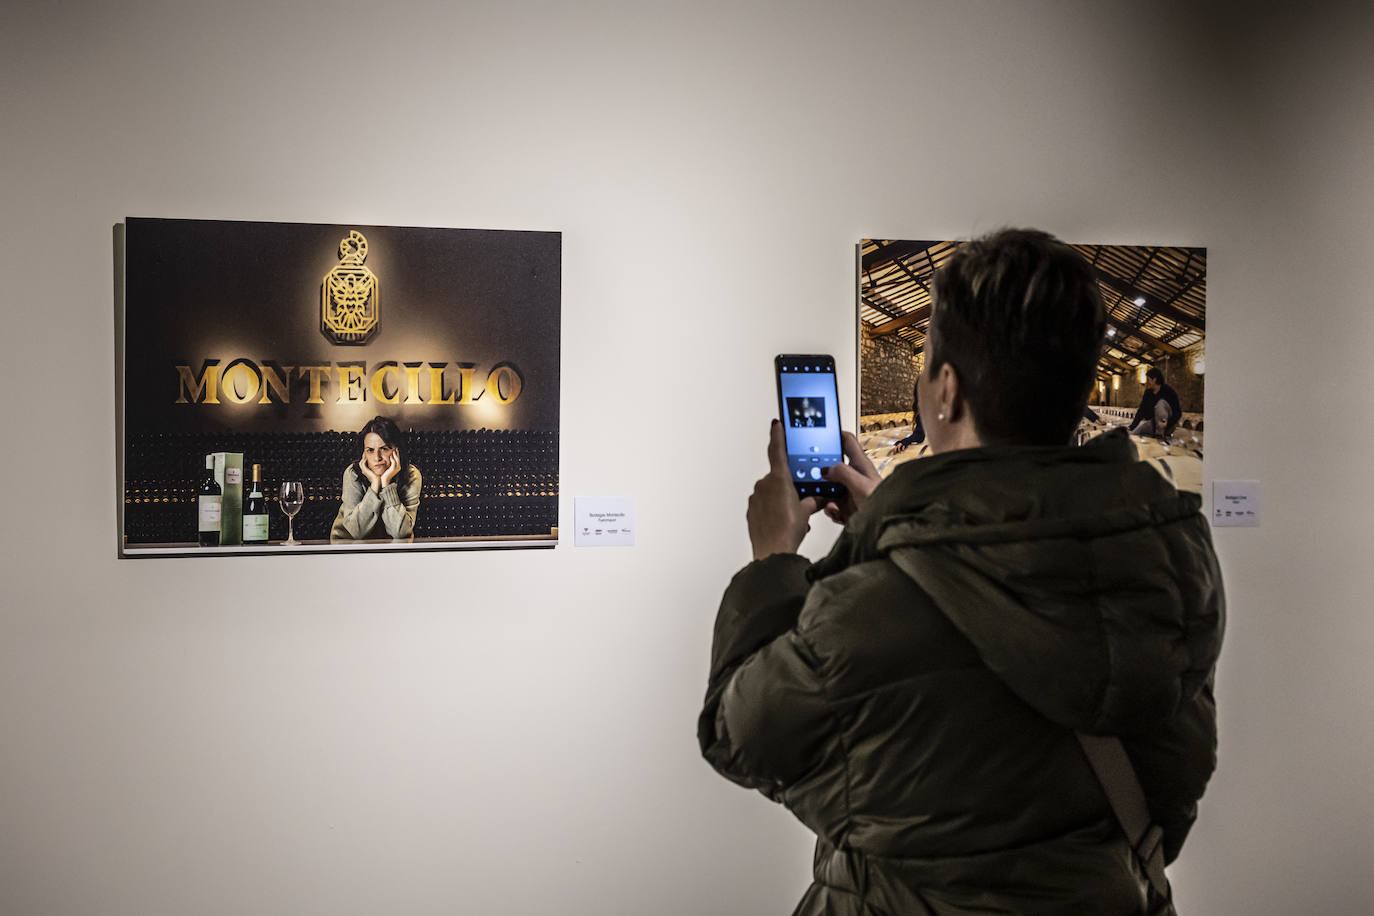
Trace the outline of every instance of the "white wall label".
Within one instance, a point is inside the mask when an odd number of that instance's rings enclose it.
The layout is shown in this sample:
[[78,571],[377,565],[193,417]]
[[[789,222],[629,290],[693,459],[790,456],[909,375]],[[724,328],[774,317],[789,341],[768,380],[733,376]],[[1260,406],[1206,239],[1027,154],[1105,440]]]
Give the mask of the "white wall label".
[[577,497],[574,501],[575,513],[574,540],[575,546],[633,546],[635,522],[634,504],[632,498],[591,498]]
[[1212,503],[1212,522],[1214,526],[1245,526],[1256,527],[1260,525],[1260,482],[1256,480],[1217,480],[1213,482]]

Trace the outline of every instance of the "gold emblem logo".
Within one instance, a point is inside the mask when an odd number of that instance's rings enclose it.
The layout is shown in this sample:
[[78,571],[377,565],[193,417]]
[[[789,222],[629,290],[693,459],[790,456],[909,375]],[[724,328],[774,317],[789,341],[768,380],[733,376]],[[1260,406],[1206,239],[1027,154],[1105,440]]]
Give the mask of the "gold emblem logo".
[[321,331],[328,338],[339,344],[363,344],[376,332],[379,322],[379,280],[364,263],[367,255],[367,239],[360,233],[352,229],[346,238],[342,239],[339,246],[340,263],[332,268],[323,279],[321,290]]

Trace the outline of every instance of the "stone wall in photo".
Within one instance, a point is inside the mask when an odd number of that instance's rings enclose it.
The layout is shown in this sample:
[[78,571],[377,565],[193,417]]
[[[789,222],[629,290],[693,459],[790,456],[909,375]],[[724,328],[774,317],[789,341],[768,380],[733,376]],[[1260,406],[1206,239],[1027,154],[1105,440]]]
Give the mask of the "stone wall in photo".
[[894,335],[873,338],[861,337],[860,394],[860,414],[865,415],[911,411],[914,386],[918,375],[918,363],[910,344]]

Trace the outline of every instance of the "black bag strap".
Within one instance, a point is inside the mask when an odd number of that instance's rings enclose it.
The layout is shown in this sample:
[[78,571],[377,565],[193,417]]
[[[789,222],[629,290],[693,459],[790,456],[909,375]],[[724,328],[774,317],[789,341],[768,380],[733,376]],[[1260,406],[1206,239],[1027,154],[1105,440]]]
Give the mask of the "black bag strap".
[[1112,736],[1095,736],[1077,732],[1077,737],[1092,768],[1103,788],[1115,815],[1140,861],[1151,886],[1164,901],[1171,897],[1165,870],[1162,842],[1163,829],[1152,822],[1144,793],[1132,764],[1120,740]]

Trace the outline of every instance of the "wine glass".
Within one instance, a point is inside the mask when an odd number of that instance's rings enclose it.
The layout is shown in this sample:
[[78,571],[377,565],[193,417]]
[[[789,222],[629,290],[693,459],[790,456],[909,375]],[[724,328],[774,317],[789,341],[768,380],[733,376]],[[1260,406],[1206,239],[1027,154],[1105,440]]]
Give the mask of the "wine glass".
[[280,508],[288,518],[288,539],[283,542],[283,546],[299,546],[300,542],[294,539],[293,525],[294,517],[302,507],[304,500],[303,484],[296,480],[295,482],[282,482],[280,490]]

